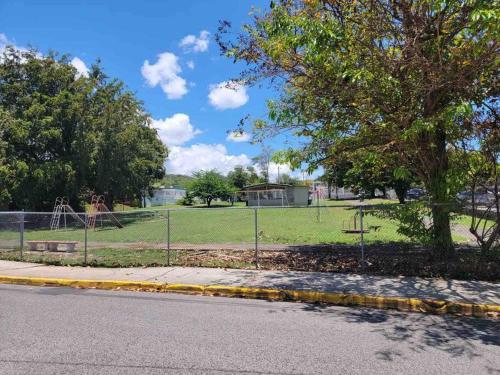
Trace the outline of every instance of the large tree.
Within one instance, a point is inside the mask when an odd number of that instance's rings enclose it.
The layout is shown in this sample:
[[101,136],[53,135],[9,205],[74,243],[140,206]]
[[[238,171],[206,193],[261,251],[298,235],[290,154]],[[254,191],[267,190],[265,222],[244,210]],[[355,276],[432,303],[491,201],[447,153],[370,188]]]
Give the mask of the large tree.
[[242,190],[244,186],[248,184],[250,177],[250,173],[241,166],[235,166],[233,170],[228,173],[227,177],[228,181],[232,186],[238,190]]
[[[281,98],[269,104],[269,122],[257,122],[258,130],[275,134],[287,130],[312,140],[330,138],[333,143],[345,137],[356,137],[355,147],[378,147],[379,152],[389,149],[396,154],[401,163],[419,177],[430,194],[432,206],[432,237],[436,257],[447,258],[454,255],[451,235],[449,202],[455,193],[450,182],[453,172],[449,158],[449,144],[462,134],[458,120],[484,99],[498,94],[497,65],[500,5],[498,0],[374,0],[284,0],[271,3],[270,9],[254,18],[237,38],[226,38],[229,22],[223,22],[217,39],[223,53],[250,66],[242,75],[242,80],[249,84],[268,77],[283,88]],[[327,148],[322,156],[329,157]]]
[[216,199],[228,199],[230,196],[230,190],[223,176],[215,170],[203,171],[204,170],[193,173],[194,180],[191,182],[189,190],[194,196],[199,198],[206,202],[207,206],[210,207],[213,200]]
[[260,154],[252,158],[252,161],[258,166],[261,177],[264,182],[269,183],[269,172],[270,164],[272,160],[273,153],[272,149],[268,146],[263,145]]
[[135,98],[133,94],[125,90],[122,83],[117,80],[100,85],[94,96],[95,143],[92,163],[95,167],[91,170],[90,181],[95,191],[104,194],[108,206],[112,207],[114,199],[139,198],[148,195],[154,181],[164,176],[164,163],[166,155],[166,149],[159,139],[156,132],[149,124],[149,116],[144,111],[140,102]]
[[343,155],[336,154],[338,155],[324,160],[320,163],[324,170],[324,174],[320,178],[320,180],[327,183],[328,195],[328,199],[332,198],[331,192],[332,187],[335,187],[335,199],[338,199],[338,188],[347,186],[346,175],[352,166],[352,163]]
[[108,79],[97,65],[92,67],[88,76],[81,76],[70,63],[67,56],[59,57],[55,54],[44,56],[35,51],[22,51],[8,46],[0,57],[0,174],[2,181],[0,187],[0,198],[4,205],[14,209],[23,208],[34,210],[51,209],[57,196],[67,196],[74,207],[82,209],[90,193],[105,194],[108,205],[112,208],[114,198],[137,198],[150,188],[152,179],[162,177],[164,160],[168,152],[149,123],[141,103],[118,81]]

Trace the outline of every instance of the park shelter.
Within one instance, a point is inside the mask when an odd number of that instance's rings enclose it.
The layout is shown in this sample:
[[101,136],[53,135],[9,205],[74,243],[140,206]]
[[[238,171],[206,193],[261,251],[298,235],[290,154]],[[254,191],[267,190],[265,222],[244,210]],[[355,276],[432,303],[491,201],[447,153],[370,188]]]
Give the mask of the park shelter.
[[244,187],[241,191],[244,195],[248,206],[252,207],[267,206],[307,206],[309,203],[309,186],[296,186],[287,184],[269,183],[261,183],[259,184],[249,185]]

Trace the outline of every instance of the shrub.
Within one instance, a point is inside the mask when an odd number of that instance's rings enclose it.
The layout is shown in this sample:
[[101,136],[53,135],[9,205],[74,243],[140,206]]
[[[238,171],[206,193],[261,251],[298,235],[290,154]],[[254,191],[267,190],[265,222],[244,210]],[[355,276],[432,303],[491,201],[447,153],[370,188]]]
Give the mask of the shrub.
[[194,204],[194,198],[193,194],[189,191],[186,191],[186,193],[184,197],[178,200],[177,201],[176,203],[180,205],[186,206],[190,206]]

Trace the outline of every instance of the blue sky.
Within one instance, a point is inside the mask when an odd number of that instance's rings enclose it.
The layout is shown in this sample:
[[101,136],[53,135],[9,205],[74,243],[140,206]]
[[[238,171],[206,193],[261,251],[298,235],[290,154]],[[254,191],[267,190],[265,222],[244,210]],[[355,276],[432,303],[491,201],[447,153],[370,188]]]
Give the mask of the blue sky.
[[[230,20],[236,32],[242,24],[249,21],[252,6],[263,9],[268,6],[268,1],[219,0],[157,1],[99,1],[95,0],[77,1],[40,1],[0,0],[0,47],[7,43],[22,47],[31,45],[44,53],[50,49],[73,56],[75,65],[85,75],[85,69],[99,58],[106,74],[121,79],[142,100],[162,138],[172,151],[166,165],[168,173],[188,174],[199,169],[216,168],[225,173],[237,164],[251,165],[250,158],[259,153],[261,147],[237,137],[228,140],[228,132],[234,129],[241,118],[248,114],[254,118],[266,116],[265,100],[276,95],[266,87],[240,87],[236,90],[230,90],[223,83],[237,76],[242,67],[220,55],[213,38],[220,19]],[[275,151],[283,147],[284,138],[267,141]],[[282,165],[281,171],[288,169]]]

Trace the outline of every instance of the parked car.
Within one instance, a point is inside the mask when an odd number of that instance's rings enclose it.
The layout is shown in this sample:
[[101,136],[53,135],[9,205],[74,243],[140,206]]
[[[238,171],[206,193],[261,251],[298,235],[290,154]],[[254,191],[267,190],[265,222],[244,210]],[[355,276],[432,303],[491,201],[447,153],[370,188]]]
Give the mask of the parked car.
[[465,201],[470,202],[472,198],[472,192],[466,191],[464,191],[457,194],[457,199],[461,201]]
[[482,193],[475,195],[475,201],[477,204],[481,204],[488,205],[493,204],[495,201],[495,197],[494,193],[490,192],[485,192],[487,193]]
[[[493,192],[485,190],[479,190],[481,191],[476,191],[474,194],[474,198],[475,204],[484,205],[489,205],[494,203],[495,201],[495,195]],[[472,192],[468,191],[463,191],[465,192],[461,192],[457,195],[457,199],[467,202],[471,203],[472,201]]]
[[425,197],[425,192],[423,189],[417,188],[410,188],[406,193],[406,199],[412,200],[416,200],[422,198],[424,195]]

